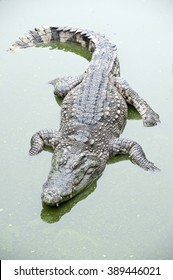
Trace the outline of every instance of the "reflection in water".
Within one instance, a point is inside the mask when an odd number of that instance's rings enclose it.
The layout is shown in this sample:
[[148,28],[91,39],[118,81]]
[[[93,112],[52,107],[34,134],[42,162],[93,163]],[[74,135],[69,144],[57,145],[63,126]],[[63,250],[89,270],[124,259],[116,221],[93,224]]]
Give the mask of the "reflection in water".
[[47,48],[47,46],[50,50],[54,50],[56,49],[65,51],[69,52],[74,53],[81,56],[89,61],[90,61],[92,56],[89,50],[85,47],[83,47],[77,43],[69,42],[71,43],[64,42],[66,43],[58,42],[51,42],[47,43],[41,43],[34,46],[40,48],[38,47]]
[[44,203],[42,204],[43,206],[43,208],[41,212],[41,216],[42,220],[48,223],[54,223],[59,221],[63,215],[70,212],[73,207],[80,201],[84,199],[89,195],[95,190],[97,185],[96,182],[94,183],[82,192],[78,194],[78,195],[68,201],[63,203],[58,207],[54,206],[56,207],[49,206]]

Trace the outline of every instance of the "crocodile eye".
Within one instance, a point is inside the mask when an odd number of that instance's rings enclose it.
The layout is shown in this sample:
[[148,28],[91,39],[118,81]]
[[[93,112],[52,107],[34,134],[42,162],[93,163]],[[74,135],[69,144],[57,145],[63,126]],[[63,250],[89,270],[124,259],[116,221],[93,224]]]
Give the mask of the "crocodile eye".
[[79,166],[84,163],[83,160],[85,157],[85,153],[81,153],[77,159],[75,160],[74,161],[71,165],[71,169],[75,169]]
[[79,162],[73,162],[72,166],[71,164],[71,169],[76,169],[79,164]]
[[91,173],[95,170],[93,169],[95,168],[91,167],[87,170],[86,174],[88,175],[93,174]]

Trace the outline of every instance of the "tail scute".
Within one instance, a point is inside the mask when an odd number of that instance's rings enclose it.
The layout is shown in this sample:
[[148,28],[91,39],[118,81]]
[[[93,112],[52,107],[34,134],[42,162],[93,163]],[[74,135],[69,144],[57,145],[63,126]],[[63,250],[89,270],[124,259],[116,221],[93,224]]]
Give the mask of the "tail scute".
[[40,28],[35,28],[35,30],[33,30],[29,31],[29,33],[19,38],[21,40],[16,42],[10,46],[9,51],[16,51],[17,49],[30,47],[35,46],[41,43],[56,42],[75,42],[80,44],[81,46],[86,47],[90,50],[88,51],[94,52],[95,48],[99,41],[104,39],[104,36],[95,32],[91,31],[66,27],[51,27],[43,26]]

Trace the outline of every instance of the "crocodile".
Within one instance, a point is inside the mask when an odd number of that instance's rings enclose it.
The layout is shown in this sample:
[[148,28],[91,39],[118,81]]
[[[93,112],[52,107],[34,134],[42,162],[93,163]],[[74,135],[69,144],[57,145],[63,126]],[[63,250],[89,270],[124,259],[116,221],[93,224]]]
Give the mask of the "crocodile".
[[43,26],[30,31],[27,34],[19,38],[9,49],[10,51],[45,44],[52,42],[69,43],[75,43],[87,48],[91,54],[91,59],[85,71],[82,75],[57,78],[50,82],[54,87],[54,95],[63,98],[61,113],[60,130],[49,129],[44,129],[40,130],[33,135],[31,139],[31,146],[29,154],[33,156],[41,152],[47,145],[53,149],[51,168],[47,181],[44,183],[41,197],[43,202],[51,206],[59,206],[59,204],[70,199],[89,186],[101,176],[108,160],[112,157],[120,154],[124,154],[128,155],[132,162],[146,170],[154,171],[159,170],[154,164],[147,159],[141,146],[136,142],[132,140],[120,137],[121,134],[127,120],[128,104],[134,106],[141,116],[143,120],[143,125],[148,127],[157,125],[160,122],[159,117],[148,104],[145,100],[140,97],[120,75],[120,67],[117,55],[117,46],[103,35],[89,30],[66,27],[57,27]]

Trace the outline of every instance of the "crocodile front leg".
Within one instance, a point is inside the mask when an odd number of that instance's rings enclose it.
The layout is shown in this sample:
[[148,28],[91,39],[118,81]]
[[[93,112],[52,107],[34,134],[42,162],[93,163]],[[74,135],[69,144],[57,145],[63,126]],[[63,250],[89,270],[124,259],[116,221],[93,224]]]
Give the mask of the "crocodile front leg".
[[141,98],[129,85],[126,80],[123,79],[119,77],[115,77],[115,85],[118,91],[124,98],[127,102],[135,107],[140,114],[143,120],[143,124],[148,127],[157,125],[158,122],[160,122],[159,117],[159,115],[153,111],[153,109],[148,105],[146,101]]
[[127,139],[123,139],[119,138],[121,139],[116,139],[110,143],[109,149],[110,157],[114,156],[118,154],[128,154],[129,156],[129,157],[133,163],[138,165],[144,169],[148,171],[148,170],[153,171],[159,170],[154,164],[147,159],[143,150],[141,146],[136,142],[132,140]]
[[81,83],[82,79],[83,79],[83,75],[79,75],[81,76],[71,77],[71,76],[60,78],[55,79],[49,82],[51,84],[54,86],[54,93],[56,96],[64,98],[68,93],[68,92],[74,88],[80,83]]
[[59,132],[55,130],[49,130],[45,129],[37,132],[32,136],[31,141],[31,147],[29,151],[29,153],[31,156],[36,155],[41,152],[44,148],[44,146],[48,146],[54,149],[55,149],[60,140],[60,132]]

